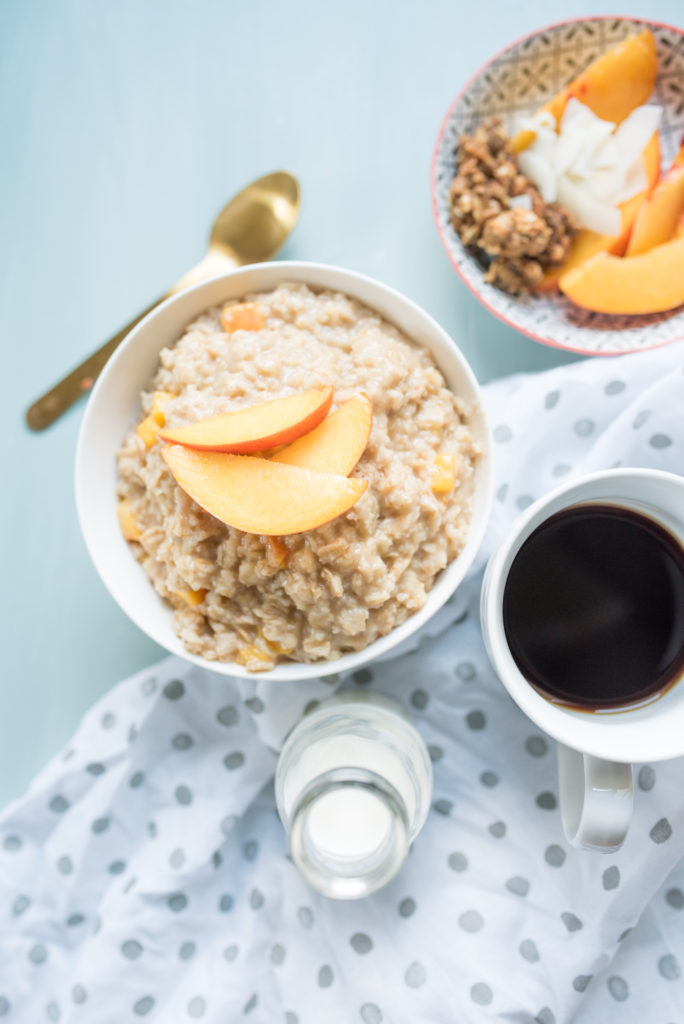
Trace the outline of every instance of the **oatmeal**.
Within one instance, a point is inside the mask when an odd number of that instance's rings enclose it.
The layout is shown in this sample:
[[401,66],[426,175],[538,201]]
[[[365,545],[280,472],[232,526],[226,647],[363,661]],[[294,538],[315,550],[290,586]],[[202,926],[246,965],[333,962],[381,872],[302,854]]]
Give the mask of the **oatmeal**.
[[[159,368],[142,397],[143,418],[127,433],[118,456],[120,523],[129,544],[159,594],[174,606],[174,628],[189,652],[211,660],[234,661],[258,672],[285,660],[314,662],[361,650],[419,610],[440,572],[459,554],[467,537],[479,449],[469,429],[469,410],[448,388],[431,355],[358,301],[336,292],[314,292],[305,285],[284,284],[273,291],[246,296],[252,310],[246,328],[225,330],[233,303],[211,309],[192,322],[176,344],[161,351]],[[170,429],[276,398],[324,386],[334,388],[332,412],[363,392],[372,404],[372,427],[366,448],[351,475],[369,481],[366,491],[349,511],[319,528],[285,536],[270,536],[239,532],[204,511],[175,482],[161,454],[163,445],[155,434],[160,424]]]

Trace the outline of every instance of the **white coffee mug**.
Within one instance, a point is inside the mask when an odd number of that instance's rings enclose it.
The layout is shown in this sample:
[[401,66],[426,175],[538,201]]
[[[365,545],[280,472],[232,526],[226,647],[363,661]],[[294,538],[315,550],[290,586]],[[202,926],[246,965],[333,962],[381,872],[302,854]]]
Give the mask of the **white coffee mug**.
[[639,512],[667,529],[684,547],[684,477],[656,470],[638,469],[615,469],[593,473],[562,486],[529,507],[515,523],[488,563],[481,593],[481,619],[486,648],[495,671],[521,710],[542,730],[558,741],[560,807],[564,829],[569,842],[576,846],[610,852],[619,848],[627,834],[633,807],[632,763],[656,761],[684,755],[684,685],[681,677],[664,693],[650,703],[618,711],[591,712],[564,707],[543,696],[521,673],[508,646],[503,623],[503,596],[509,570],[523,543],[539,525],[560,510],[584,503],[609,504]]

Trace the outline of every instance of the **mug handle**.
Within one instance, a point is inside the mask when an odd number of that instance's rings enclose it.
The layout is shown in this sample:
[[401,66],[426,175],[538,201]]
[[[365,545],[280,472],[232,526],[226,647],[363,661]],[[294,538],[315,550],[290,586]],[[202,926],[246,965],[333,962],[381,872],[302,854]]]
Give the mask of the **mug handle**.
[[618,850],[626,837],[632,815],[633,797],[632,765],[608,761],[578,751],[558,743],[559,788],[562,824],[568,841],[574,846],[609,853]]

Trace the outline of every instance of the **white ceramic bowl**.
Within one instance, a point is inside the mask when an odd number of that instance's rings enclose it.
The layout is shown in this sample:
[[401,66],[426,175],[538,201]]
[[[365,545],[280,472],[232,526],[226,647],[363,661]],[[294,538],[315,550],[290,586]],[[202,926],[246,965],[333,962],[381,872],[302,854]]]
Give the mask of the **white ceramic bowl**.
[[422,609],[387,635],[362,650],[329,662],[305,663],[286,662],[258,676],[283,679],[312,678],[357,668],[394,647],[421,626],[443,605],[461,582],[481,542],[491,502],[491,449],[489,431],[481,402],[478,384],[465,358],[446,332],[414,303],[392,289],[360,274],[321,264],[294,262],[276,262],[248,266],[195,286],[171,298],[154,310],[131,332],[106,365],[91,394],[81,426],[76,455],[76,501],[81,528],[89,553],[103,582],[125,613],[150,637],[171,652],[221,674],[254,678],[245,668],[234,663],[211,662],[188,653],[172,629],[172,608],[159,597],[143,570],[131,554],[119,528],[116,511],[116,455],[124,435],[140,414],[140,393],[156,371],[160,349],[175,342],[191,319],[207,308],[254,291],[270,290],[285,281],[304,282],[316,289],[333,289],[349,294],[375,310],[432,353],[450,387],[474,408],[472,429],[485,454],[478,466],[472,522],[466,544],[459,557],[442,572]]
[[684,80],[684,30],[671,26],[631,17],[597,16],[577,18],[547,26],[515,41],[493,57],[467,82],[444,116],[434,150],[431,171],[431,188],[433,211],[438,232],[451,263],[463,281],[489,311],[514,328],[544,344],[584,355],[608,355],[654,348],[684,337],[684,308],[640,317],[599,314],[580,308],[559,293],[512,297],[485,281],[484,270],[465,247],[451,225],[449,189],[455,173],[456,151],[461,133],[470,133],[487,116],[497,114],[507,122],[514,115],[537,110],[599,55],[626,37],[650,28],[655,38],[658,58],[658,73],[651,101],[665,108],[660,131],[662,166],[668,168],[684,136],[684,108],[681,85]]

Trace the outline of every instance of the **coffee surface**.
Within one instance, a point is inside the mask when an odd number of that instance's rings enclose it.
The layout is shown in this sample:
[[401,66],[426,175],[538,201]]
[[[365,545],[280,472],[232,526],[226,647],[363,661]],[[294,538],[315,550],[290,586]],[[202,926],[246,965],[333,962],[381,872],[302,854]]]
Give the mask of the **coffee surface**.
[[503,622],[508,645],[521,673],[533,686],[552,701],[589,711],[616,710],[654,699],[675,682],[684,670],[684,550],[673,534],[643,514],[608,504],[582,504],[558,512],[539,526],[523,544],[512,562],[503,595]]

